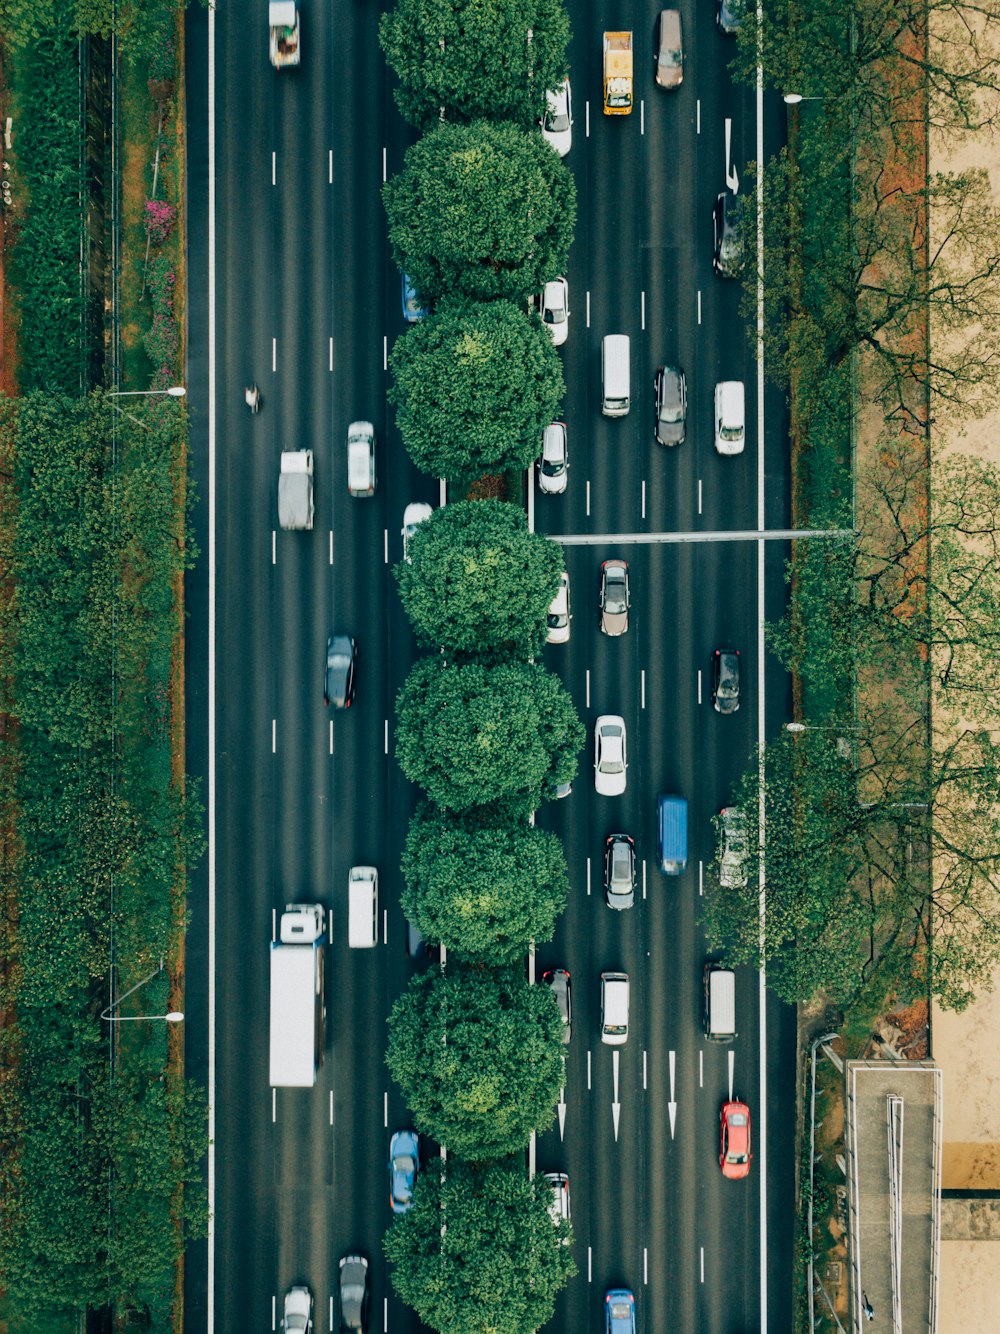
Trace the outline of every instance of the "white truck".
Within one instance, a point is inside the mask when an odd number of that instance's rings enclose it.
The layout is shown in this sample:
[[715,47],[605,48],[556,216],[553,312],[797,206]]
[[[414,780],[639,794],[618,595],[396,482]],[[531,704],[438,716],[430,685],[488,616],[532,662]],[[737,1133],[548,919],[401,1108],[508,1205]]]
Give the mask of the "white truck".
[[269,20],[270,36],[269,49],[271,64],[277,68],[296,66],[300,63],[300,19],[297,0],[269,0]]
[[276,1087],[313,1087],[322,1058],[325,1015],[323,949],[326,942],[324,908],[318,904],[289,904],[280,917],[279,938],[270,944],[270,1003],[269,1084]]
[[300,450],[296,451],[285,451],[281,452],[278,494],[279,523],[282,529],[295,530],[312,530],[314,517],[313,478],[313,450]]

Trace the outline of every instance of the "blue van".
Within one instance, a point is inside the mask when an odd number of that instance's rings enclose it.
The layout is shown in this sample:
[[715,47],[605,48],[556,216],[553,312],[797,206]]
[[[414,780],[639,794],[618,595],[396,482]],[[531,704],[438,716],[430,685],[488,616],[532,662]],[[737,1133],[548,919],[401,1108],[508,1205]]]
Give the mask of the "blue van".
[[658,858],[662,871],[669,875],[680,875],[686,868],[688,847],[688,804],[686,798],[670,795],[660,795],[657,800]]

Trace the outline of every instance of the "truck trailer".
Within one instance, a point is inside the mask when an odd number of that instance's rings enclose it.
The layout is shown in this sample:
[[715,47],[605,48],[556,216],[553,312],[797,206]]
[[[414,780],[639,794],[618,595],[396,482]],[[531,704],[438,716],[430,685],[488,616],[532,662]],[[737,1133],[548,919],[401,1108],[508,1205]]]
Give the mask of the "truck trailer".
[[313,476],[313,450],[299,450],[281,452],[278,492],[279,524],[283,530],[312,530],[314,517]]
[[322,1061],[325,1014],[323,948],[326,942],[324,908],[318,904],[289,904],[281,915],[278,936],[270,945],[270,1030],[269,1083],[276,1087],[313,1087]]
[[619,32],[605,31],[603,40],[604,60],[604,115],[630,115],[633,107],[633,32]]

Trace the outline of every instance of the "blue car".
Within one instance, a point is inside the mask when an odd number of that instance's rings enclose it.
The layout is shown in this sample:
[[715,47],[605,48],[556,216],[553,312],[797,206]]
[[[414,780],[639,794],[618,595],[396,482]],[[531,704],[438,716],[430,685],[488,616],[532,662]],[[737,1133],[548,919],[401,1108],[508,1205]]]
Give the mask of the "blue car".
[[411,1206],[416,1175],[420,1169],[419,1156],[419,1138],[414,1130],[400,1130],[393,1135],[390,1144],[389,1174],[390,1186],[390,1203],[393,1214],[405,1213]]
[[635,1334],[636,1327],[635,1314],[635,1301],[632,1291],[625,1289],[613,1289],[607,1291],[605,1299],[606,1319],[605,1328],[606,1334]]
[[402,302],[402,311],[404,319],[409,323],[413,323],[427,317],[430,309],[422,303],[409,277],[404,272],[401,276]]

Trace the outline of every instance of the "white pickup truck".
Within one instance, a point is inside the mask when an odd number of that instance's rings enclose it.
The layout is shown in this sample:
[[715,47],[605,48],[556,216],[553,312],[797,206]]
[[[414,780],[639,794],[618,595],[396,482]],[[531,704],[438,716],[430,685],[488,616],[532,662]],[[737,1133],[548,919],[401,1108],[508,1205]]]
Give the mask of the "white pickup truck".
[[300,450],[296,451],[283,451],[281,455],[278,493],[279,522],[282,529],[293,530],[312,530],[314,515],[313,479],[313,450]]
[[269,0],[269,17],[270,39],[269,47],[271,64],[277,68],[300,65],[300,18],[297,0]]

